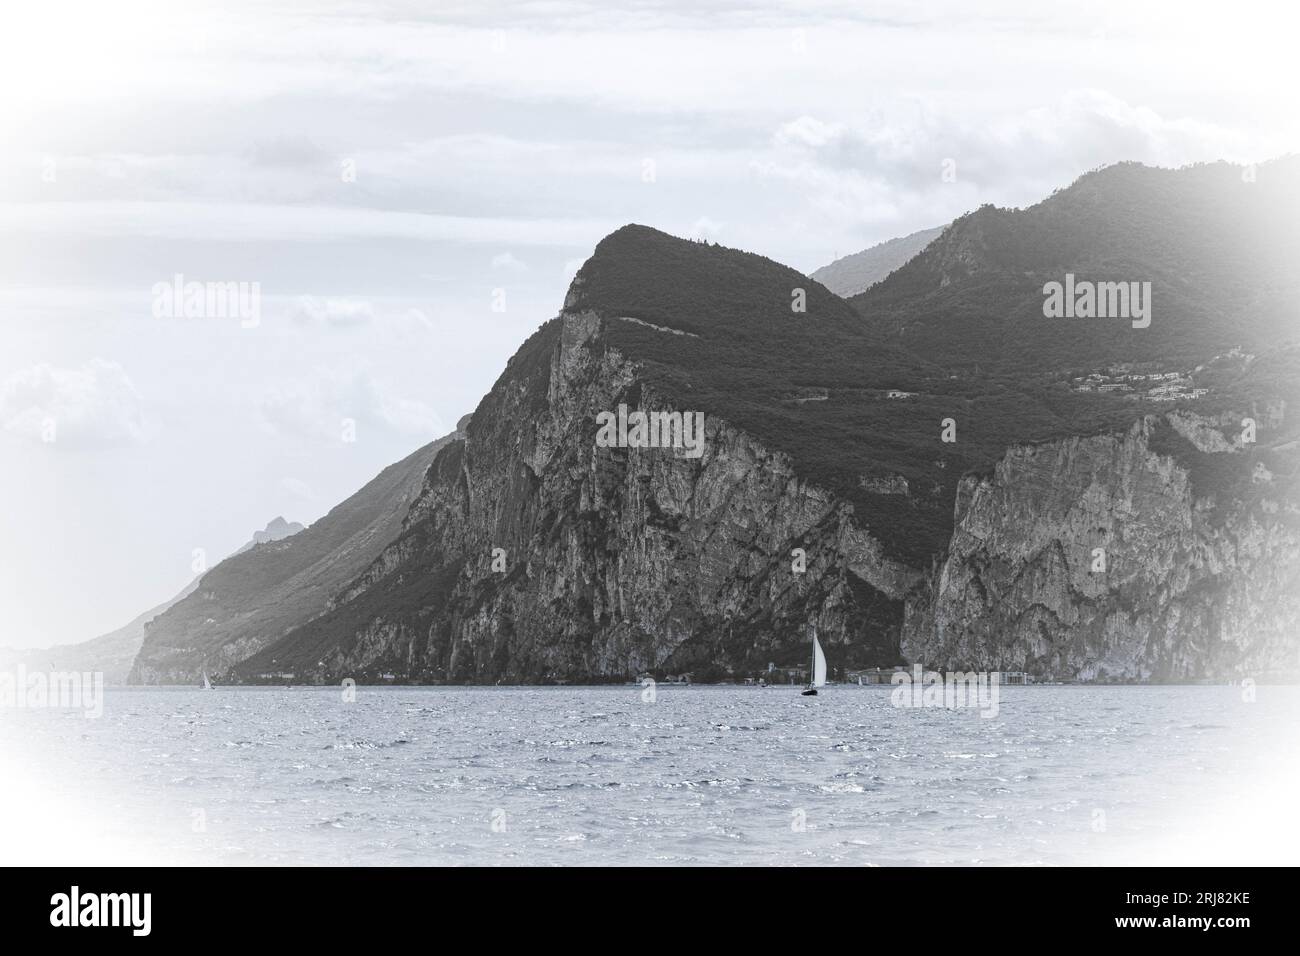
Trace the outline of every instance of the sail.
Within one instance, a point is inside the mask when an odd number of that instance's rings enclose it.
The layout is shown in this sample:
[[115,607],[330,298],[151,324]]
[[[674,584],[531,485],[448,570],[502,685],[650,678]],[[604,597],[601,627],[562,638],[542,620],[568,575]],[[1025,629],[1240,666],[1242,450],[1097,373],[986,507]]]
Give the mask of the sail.
[[202,685],[203,689],[208,690],[213,689],[208,676],[204,670],[202,679],[204,680]]
[[812,687],[826,686],[826,659],[817,639],[815,627],[813,633],[813,668]]

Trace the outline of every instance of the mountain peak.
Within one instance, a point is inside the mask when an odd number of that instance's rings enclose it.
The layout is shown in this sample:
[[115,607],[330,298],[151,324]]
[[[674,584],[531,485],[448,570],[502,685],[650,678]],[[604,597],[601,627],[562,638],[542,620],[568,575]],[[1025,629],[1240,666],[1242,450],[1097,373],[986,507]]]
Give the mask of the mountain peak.
[[282,540],[303,531],[305,526],[297,522],[289,522],[282,516],[277,516],[268,523],[264,530],[254,531],[251,539],[238,549],[234,554],[241,554],[259,545]]
[[792,314],[859,324],[850,307],[809,277],[768,257],[706,241],[684,239],[647,226],[631,224],[606,235],[577,274],[566,298],[565,309],[597,311],[607,318],[629,318],[697,336],[768,334],[774,323],[787,323]]
[[282,516],[277,516],[269,522],[264,530],[254,532],[253,542],[258,544],[282,539],[302,531],[305,527],[299,522],[289,522]]

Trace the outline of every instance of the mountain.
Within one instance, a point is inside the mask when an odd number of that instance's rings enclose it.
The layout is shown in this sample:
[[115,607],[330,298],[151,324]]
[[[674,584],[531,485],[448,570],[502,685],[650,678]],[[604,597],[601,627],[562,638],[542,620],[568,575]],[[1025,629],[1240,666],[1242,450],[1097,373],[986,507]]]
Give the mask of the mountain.
[[[144,641],[148,625],[155,618],[191,594],[198,586],[200,578],[196,578],[174,597],[146,611],[116,630],[87,641],[50,647],[15,650],[0,650],[0,663],[7,667],[15,666],[20,660],[29,670],[101,672],[107,685],[125,684]],[[283,539],[304,529],[301,524],[277,517],[268,524],[265,530],[255,531],[251,540],[234,552],[239,555],[259,544]]]
[[254,532],[252,540],[237,550],[234,554],[241,554],[258,545],[278,541],[296,534],[304,529],[303,524],[296,522],[289,522],[280,515],[267,524],[264,530]]
[[[611,342],[611,326],[629,325],[572,305],[526,341],[468,423],[464,437],[440,452],[397,540],[334,600],[332,608],[236,667],[235,676],[249,681],[285,671],[302,680],[399,678],[420,681],[556,681],[625,679],[645,668],[723,677],[725,661],[755,668],[806,652],[806,617],[819,612],[827,633],[878,633],[878,643],[856,637],[844,651],[864,661],[892,653],[887,629],[916,573],[885,557],[836,498],[800,479],[788,462],[721,419],[706,423],[708,451],[698,460],[656,450],[597,448],[594,416],[625,401],[637,408],[662,408],[666,399]],[[792,579],[790,548],[805,547],[811,569],[805,580]],[[679,244],[647,231],[640,235],[670,250]],[[839,317],[854,321],[841,302]]]
[[[1261,165],[1255,183],[1223,164],[1172,171],[1125,165],[1095,172],[1026,211],[983,209],[955,223],[922,253],[850,305],[814,281],[764,257],[629,225],[605,238],[575,277],[561,312],[525,342],[459,434],[434,457],[398,535],[332,597],[327,609],[233,666],[230,678],[442,682],[625,680],[643,672],[719,680],[805,660],[807,623],[817,624],[833,669],[905,662],[1021,670],[1062,679],[1163,680],[1297,672],[1300,566],[1297,416],[1300,364],[1288,315],[1298,226],[1274,210],[1300,183],[1295,162]],[[1153,282],[1156,319],[1141,331],[1122,321],[1065,326],[1043,317],[1043,283],[1066,273]],[[601,418],[618,411],[705,413],[700,450],[613,446],[601,437]]]
[[913,258],[944,231],[942,226],[916,232],[906,236],[892,239],[839,259],[814,271],[811,277],[839,296],[848,297],[862,293]]
[[[956,220],[931,245],[884,280],[851,300],[875,332],[885,334],[888,341],[955,371],[979,370],[989,377],[1018,378],[1030,370],[1094,369],[1116,364],[1152,362],[1181,371],[1237,345],[1251,352],[1295,334],[1295,303],[1300,292],[1300,247],[1295,214],[1300,205],[1300,155],[1268,162],[1251,171],[1222,162],[1173,170],[1123,163],[1092,172],[1028,209],[982,208]],[[1149,327],[1139,329],[1123,319],[1044,318],[1045,284],[1065,281],[1067,274],[1092,282],[1150,282],[1152,310]]]
[[335,591],[367,566],[401,530],[402,520],[434,456],[452,439],[449,435],[423,447],[387,469],[308,528],[277,518],[240,550],[206,572],[189,593],[151,620],[130,672],[131,683],[194,683],[205,670],[213,676],[277,639],[291,627],[322,612]]
[[61,644],[46,648],[0,649],[0,667],[8,669],[22,664],[29,670],[92,673],[101,672],[107,685],[125,684],[133,664],[143,642],[148,622],[190,593],[197,585],[197,578],[173,598],[146,611],[118,629],[95,638],[74,644]]
[[[895,341],[889,329],[874,329],[841,299],[795,271],[763,257],[718,246],[687,242],[641,226],[623,228],[602,241],[578,274],[566,302],[565,315],[592,313],[602,318],[601,340],[637,363],[636,378],[679,408],[697,408],[738,428],[772,450],[789,456],[798,475],[843,499],[890,557],[919,568],[945,547],[952,530],[952,502],[960,476],[969,470],[989,470],[1010,444],[1127,425],[1131,410],[1029,375],[1001,380],[953,373]],[[942,442],[942,421],[953,418],[959,441]]]
[[[1096,171],[1027,210],[981,209],[955,222],[906,264],[849,303],[806,276],[761,256],[629,225],[603,239],[575,277],[560,313],[528,338],[458,433],[398,464],[304,533],[227,560],[152,625],[133,674],[145,681],[189,679],[201,665],[231,681],[581,682],[688,673],[698,680],[735,678],[807,660],[807,624],[816,623],[833,669],[918,662],[934,667],[1021,670],[1056,679],[1185,680],[1300,673],[1300,422],[1300,353],[1292,320],[1300,224],[1283,213],[1300,186],[1296,161],[1262,164],[1252,182],[1226,163],[1167,171],[1127,164]],[[1071,274],[1085,281],[1151,282],[1152,321],[1047,318],[1043,287]],[[676,448],[625,442],[628,413],[703,423],[703,441]]]
[[1284,430],[1280,405],[1261,416],[1260,427],[1282,438],[1255,452],[1225,438],[1240,433],[1239,418],[1211,421],[1181,412],[1142,418],[1123,434],[1090,436],[1011,450],[990,476],[965,478],[957,500],[956,530],[946,556],[909,597],[900,644],[905,658],[956,669],[1014,669],[1059,678],[1090,680],[1214,679],[1293,680],[1300,672],[1300,465],[1294,420]]

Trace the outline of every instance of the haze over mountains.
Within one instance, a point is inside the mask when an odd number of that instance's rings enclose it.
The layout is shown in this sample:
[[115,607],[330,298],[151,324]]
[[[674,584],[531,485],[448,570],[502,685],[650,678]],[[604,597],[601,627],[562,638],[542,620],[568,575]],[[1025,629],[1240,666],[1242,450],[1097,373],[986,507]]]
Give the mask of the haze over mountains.
[[200,672],[219,673],[281,637],[289,628],[322,612],[335,591],[364,569],[399,532],[405,514],[437,452],[452,438],[448,436],[426,445],[387,469],[304,531],[245,548],[208,571],[194,589],[149,622],[145,643],[129,676],[136,683],[192,683]]
[[252,539],[234,553],[239,554],[261,544],[265,544],[284,539],[304,530],[304,526],[298,522],[289,522],[281,516],[277,516],[267,526],[264,530],[254,532]]
[[915,256],[944,231],[944,227],[935,227],[883,242],[861,251],[835,260],[811,273],[811,277],[839,296],[848,297],[861,293],[882,280]]
[[[148,626],[157,617],[195,591],[202,575],[196,577],[174,597],[142,613],[123,626],[89,641],[35,649],[0,649],[0,662],[12,667],[21,661],[30,670],[101,672],[106,683],[112,685],[126,682],[143,643]],[[277,516],[263,530],[255,531],[251,539],[233,553],[241,555],[259,545],[281,540],[303,530],[303,525]]]
[[[574,279],[562,311],[528,339],[457,434],[417,450],[298,536],[227,559],[150,625],[132,680],[190,682],[204,669],[227,680],[595,681],[688,672],[698,679],[739,678],[805,658],[807,623],[817,623],[833,669],[902,663],[1013,669],[1062,679],[1186,679],[1293,672],[1300,666],[1300,536],[1295,403],[1300,396],[1297,318],[1300,162],[1290,157],[1249,171],[1223,163],[1168,171],[1126,163],[1092,172],[1027,210],[981,209],[959,219],[867,291],[846,301],[813,280],[764,257],[629,225],[605,238]],[[699,461],[659,448],[598,448],[595,415],[618,408],[705,412],[707,443]],[[1121,318],[1046,319],[1043,286],[1069,273],[1097,281],[1151,282],[1154,319],[1146,329]]]

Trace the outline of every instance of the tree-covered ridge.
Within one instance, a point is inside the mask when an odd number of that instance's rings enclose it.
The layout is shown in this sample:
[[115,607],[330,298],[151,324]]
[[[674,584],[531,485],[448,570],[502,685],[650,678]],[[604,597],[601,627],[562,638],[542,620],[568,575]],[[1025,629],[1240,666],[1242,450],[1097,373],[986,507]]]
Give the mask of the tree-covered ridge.
[[[944,548],[950,535],[956,483],[964,472],[989,469],[1010,444],[1127,427],[1134,409],[1097,396],[1080,395],[1037,373],[1007,378],[953,373],[888,341],[886,333],[870,328],[846,303],[804,275],[763,257],[715,245],[682,240],[643,226],[628,226],[606,238],[576,277],[568,308],[594,310],[605,317],[607,342],[643,365],[645,379],[685,409],[700,410],[732,422],[774,449],[790,454],[801,474],[853,502],[859,517],[894,555],[919,567]],[[941,441],[943,419],[955,421],[957,442]],[[804,290],[806,312],[791,309],[798,290]],[[888,398],[890,390],[909,392],[907,397]]]
[[[1300,291],[1300,222],[1300,157],[1290,157],[1248,169],[1220,162],[1174,170],[1124,163],[1091,172],[1038,204],[1019,211],[986,206],[959,219],[921,253],[881,283],[851,300],[874,331],[889,335],[889,340],[954,368],[1098,367],[1114,363],[1156,361],[1189,366],[1238,344],[1254,351],[1296,337],[1296,304]],[[1089,281],[1143,281],[1152,283],[1153,319],[1150,328],[1136,329],[1121,319],[1044,319],[1043,284],[1062,280],[1067,271]]]
[[[1293,378],[1264,371],[1279,364],[1270,354],[1300,337],[1300,221],[1300,158],[1290,157],[1247,170],[1222,163],[1168,170],[1127,163],[1099,169],[1024,211],[985,207],[956,221],[918,256],[849,305],[808,277],[764,257],[716,245],[682,240],[642,226],[628,226],[606,237],[576,278],[568,306],[596,310],[607,320],[608,342],[642,363],[648,379],[684,407],[723,417],[793,458],[803,474],[853,502],[861,519],[892,553],[919,566],[948,542],[956,482],[964,471],[987,472],[1010,445],[1125,429],[1140,416],[1182,408],[1210,415],[1233,413],[1253,402],[1296,398]],[[1069,272],[1084,280],[1152,282],[1151,327],[1140,329],[1124,318],[1046,319],[1043,286]],[[1179,375],[1179,395],[1162,397],[1148,385],[1114,385],[1154,373]],[[1107,389],[1086,390],[1079,379],[1103,371]],[[941,442],[941,422],[955,422],[957,442]],[[1244,367],[1220,358],[1245,351]],[[890,389],[912,394],[891,400]]]

